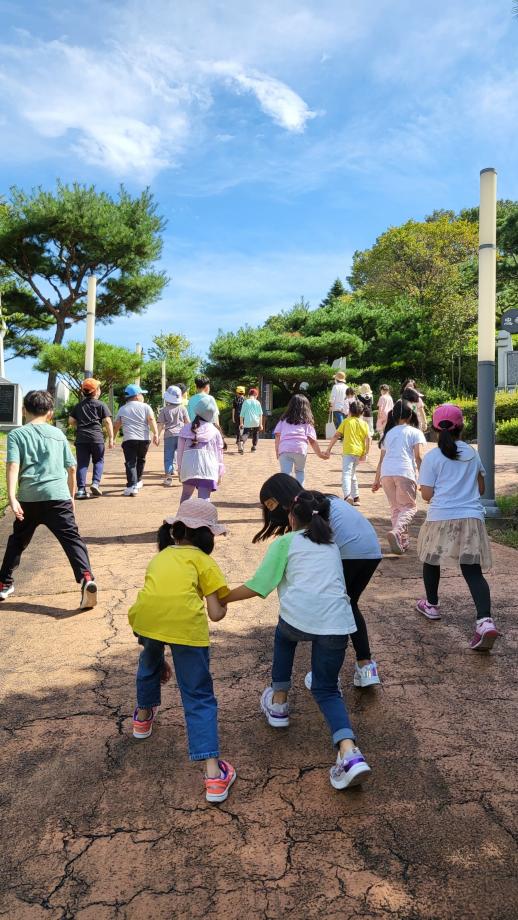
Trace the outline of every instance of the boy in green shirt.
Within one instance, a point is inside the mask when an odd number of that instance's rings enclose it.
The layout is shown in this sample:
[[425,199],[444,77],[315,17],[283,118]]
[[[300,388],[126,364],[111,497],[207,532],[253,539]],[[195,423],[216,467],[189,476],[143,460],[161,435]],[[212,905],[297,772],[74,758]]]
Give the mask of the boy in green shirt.
[[8,540],[0,572],[0,600],[4,600],[14,593],[13,572],[18,566],[23,552],[29,544],[39,524],[45,525],[58,540],[65,551],[81,589],[80,608],[92,608],[97,603],[97,586],[92,574],[87,549],[78,531],[74,515],[75,461],[63,432],[49,424],[53,414],[54,404],[51,394],[46,391],[29,391],[24,399],[25,425],[10,432],[7,441],[7,488],[9,504],[15,516],[13,531]]

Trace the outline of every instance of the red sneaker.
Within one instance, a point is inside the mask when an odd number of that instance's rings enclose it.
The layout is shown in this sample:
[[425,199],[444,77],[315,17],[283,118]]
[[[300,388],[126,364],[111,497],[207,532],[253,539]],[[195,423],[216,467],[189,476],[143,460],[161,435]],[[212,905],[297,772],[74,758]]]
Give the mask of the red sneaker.
[[221,774],[219,778],[205,777],[206,801],[216,803],[222,802],[228,798],[230,788],[236,779],[237,774],[235,768],[228,762],[219,759],[218,763],[220,768]]
[[138,712],[138,708],[135,709],[133,719],[133,737],[140,740],[147,738],[151,735],[153,728],[153,724],[156,719],[159,706],[151,707],[151,715],[148,719],[142,720],[138,720],[137,716]]

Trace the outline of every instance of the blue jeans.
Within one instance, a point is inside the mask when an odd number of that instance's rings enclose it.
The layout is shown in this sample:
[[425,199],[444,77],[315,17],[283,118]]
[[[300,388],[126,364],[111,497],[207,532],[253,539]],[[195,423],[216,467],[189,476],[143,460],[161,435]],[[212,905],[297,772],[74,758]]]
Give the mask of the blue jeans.
[[[217,701],[214,695],[212,678],[209,667],[209,648],[170,644],[176,677],[181,696],[186,724],[190,759],[196,761],[219,757],[219,745],[217,715]],[[140,636],[139,642],[144,646],[139,659],[136,681],[137,691],[137,704],[139,708],[149,708],[159,705],[161,700],[161,689],[160,678],[164,657],[164,642]]]
[[178,445],[178,435],[174,435],[164,438],[164,468],[166,475],[171,475],[175,469],[175,456]]
[[346,706],[338,688],[338,676],[344,660],[348,639],[348,635],[318,635],[305,633],[279,619],[275,634],[272,670],[272,687],[274,691],[291,689],[291,676],[296,648],[299,641],[312,641],[311,665],[312,669],[312,694],[329,726],[334,744],[344,739],[355,739],[355,734],[352,728]]
[[304,479],[306,459],[306,454],[286,452],[279,455],[279,460],[281,472],[288,475],[291,475],[293,467],[295,471],[295,477],[301,486],[304,484]]
[[93,474],[92,479],[93,483],[99,484],[101,480],[104,466],[105,445],[103,441],[102,443],[76,443],[76,451],[77,465],[76,478],[78,490],[86,488],[86,482],[89,465],[91,460],[93,464]]
[[339,426],[345,418],[346,416],[344,412],[340,411],[333,411],[333,420],[336,428],[340,427]]

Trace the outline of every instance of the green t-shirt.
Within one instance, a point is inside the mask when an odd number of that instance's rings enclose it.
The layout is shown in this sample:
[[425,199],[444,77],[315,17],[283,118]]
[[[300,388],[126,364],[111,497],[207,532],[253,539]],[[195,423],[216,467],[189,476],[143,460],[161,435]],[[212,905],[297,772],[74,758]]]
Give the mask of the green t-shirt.
[[71,499],[67,476],[68,468],[76,466],[76,461],[70,449],[66,438],[62,431],[47,423],[35,424],[29,423],[10,432],[7,439],[7,462],[19,463],[18,498],[20,502],[65,501]]

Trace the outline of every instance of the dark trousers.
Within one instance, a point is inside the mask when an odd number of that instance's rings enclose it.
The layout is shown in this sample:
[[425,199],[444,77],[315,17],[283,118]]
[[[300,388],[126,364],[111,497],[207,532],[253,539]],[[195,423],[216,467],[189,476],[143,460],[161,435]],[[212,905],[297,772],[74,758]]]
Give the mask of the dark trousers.
[[381,560],[377,559],[347,559],[342,561],[347,593],[350,599],[351,606],[357,629],[358,630],[350,635],[356,654],[357,660],[371,659],[371,654],[366,623],[358,605],[359,598],[369,583]]
[[242,429],[241,440],[242,444],[244,445],[250,435],[252,438],[252,445],[254,448],[257,446],[259,431],[259,426],[255,427],[245,427]]
[[76,450],[77,464],[76,479],[78,489],[84,489],[86,486],[87,473],[90,462],[93,462],[93,475],[92,479],[93,483],[99,484],[101,480],[103,471],[104,464],[105,446],[104,442],[92,442],[88,443],[76,443]]
[[[491,606],[489,585],[483,575],[480,564],[460,564],[462,574],[467,584],[476,608],[478,620],[491,616]],[[423,563],[423,579],[428,602],[433,605],[438,604],[438,591],[440,579],[440,566]]]
[[125,459],[125,463],[127,482],[128,487],[136,486],[141,479],[144,471],[146,455],[150,445],[150,441],[136,440],[125,440],[122,444]]
[[8,540],[0,572],[0,582],[9,586],[13,583],[13,571],[19,566],[22,553],[28,546],[38,525],[45,525],[59,541],[67,556],[74,573],[76,581],[80,583],[85,573],[91,571],[87,548],[79,533],[73,512],[71,501],[43,501],[41,502],[20,502],[24,513],[24,519],[20,521],[16,519],[13,526],[13,531]]

